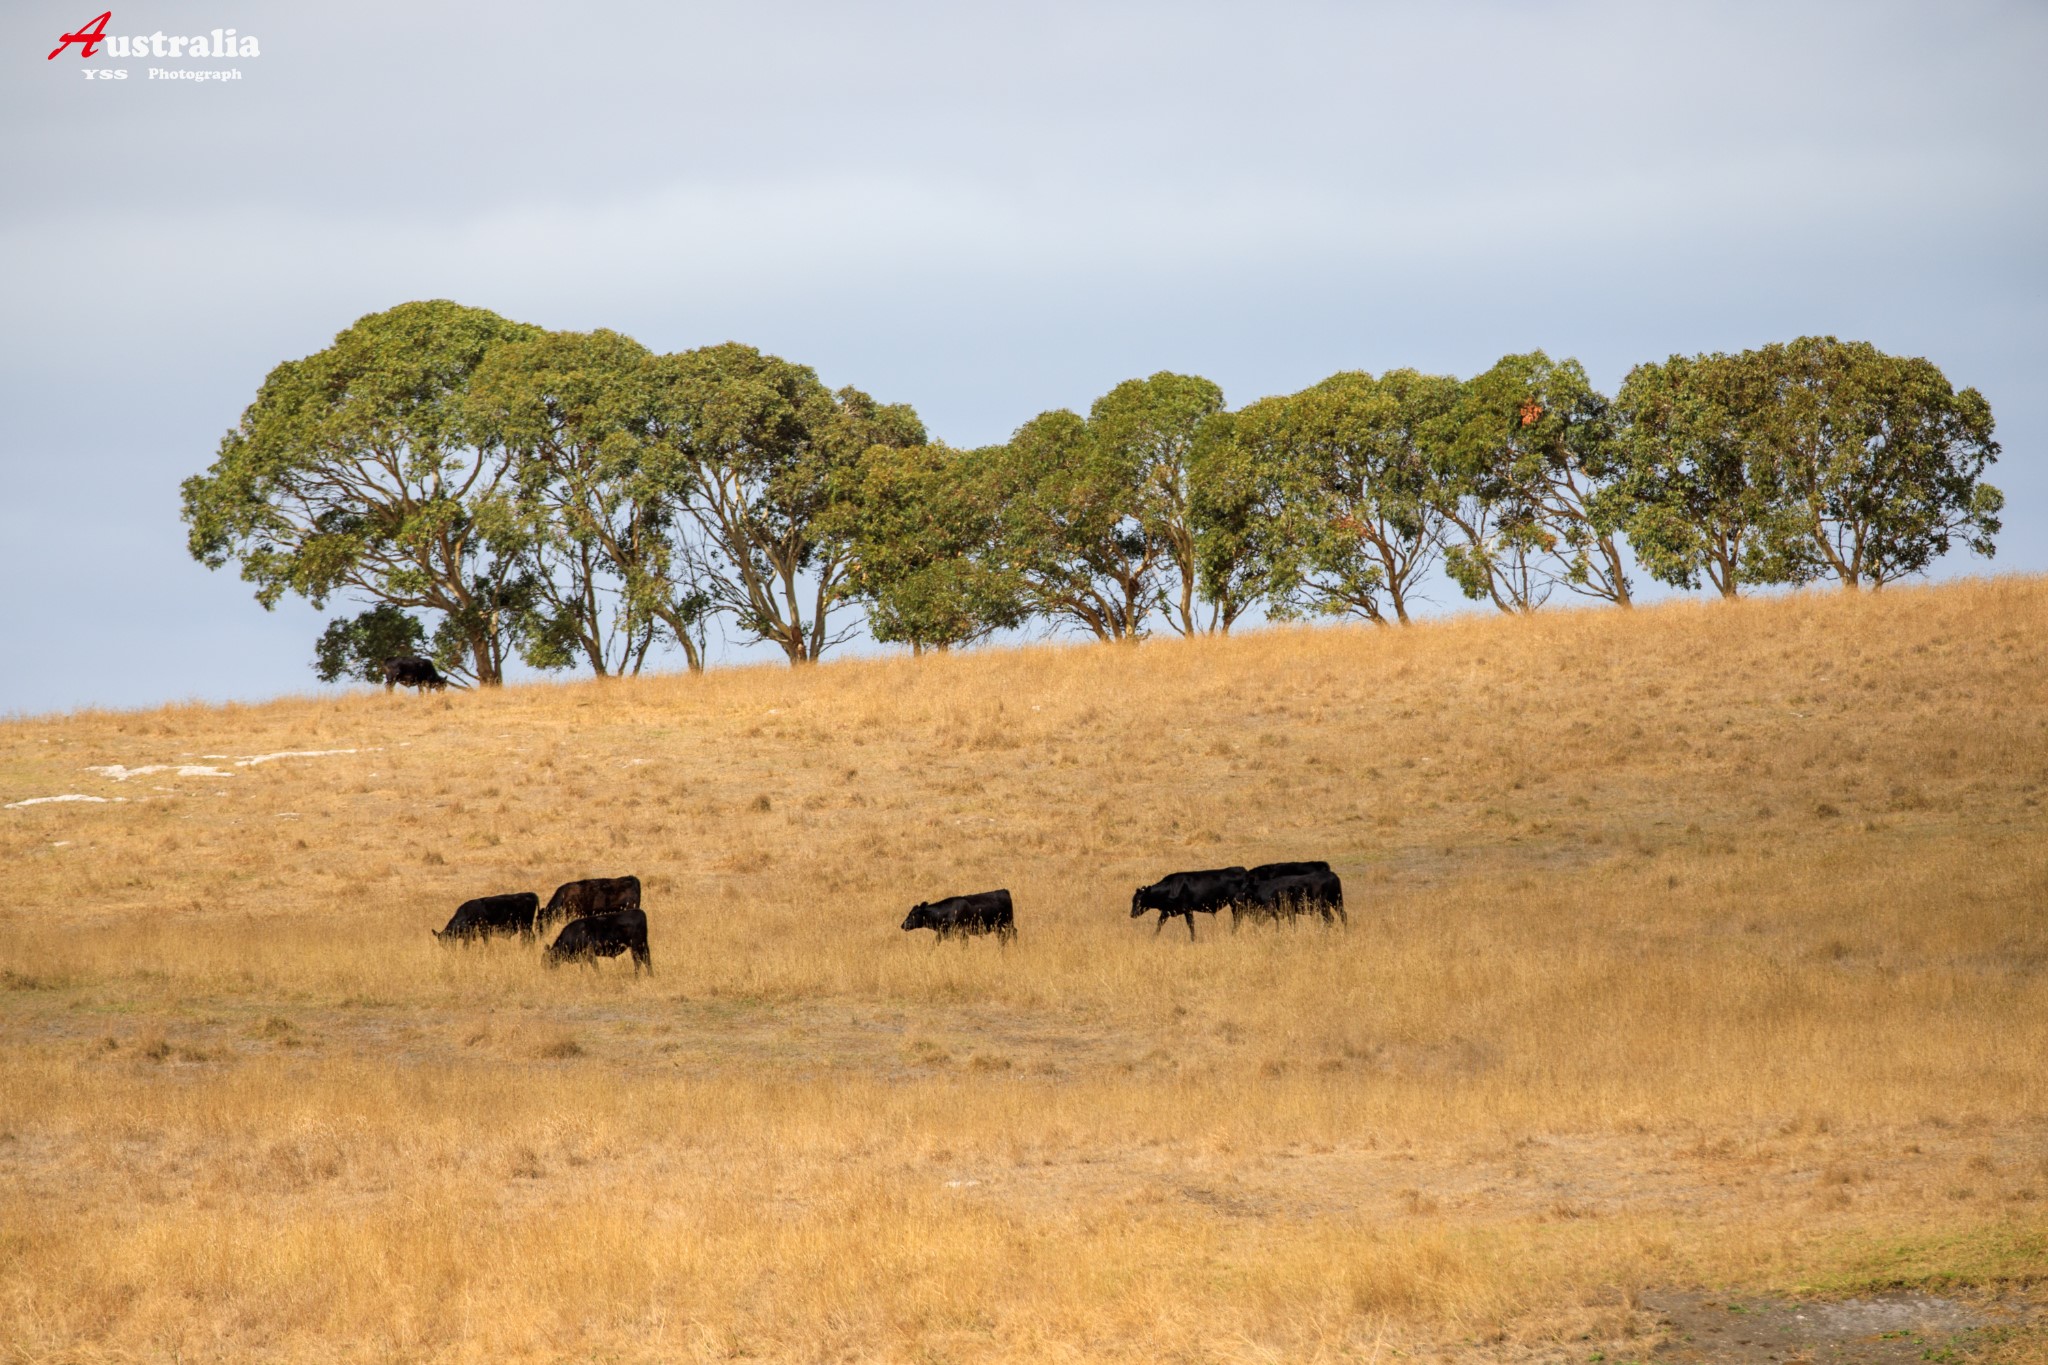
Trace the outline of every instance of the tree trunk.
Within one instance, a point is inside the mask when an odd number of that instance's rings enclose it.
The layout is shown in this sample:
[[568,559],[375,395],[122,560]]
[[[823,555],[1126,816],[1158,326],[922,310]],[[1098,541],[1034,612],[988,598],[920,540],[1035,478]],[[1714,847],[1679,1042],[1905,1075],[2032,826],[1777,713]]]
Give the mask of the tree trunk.
[[1632,601],[1621,557],[1612,536],[1604,534],[1598,537],[1598,543],[1604,556],[1607,560],[1616,604],[1625,609],[1632,608]]

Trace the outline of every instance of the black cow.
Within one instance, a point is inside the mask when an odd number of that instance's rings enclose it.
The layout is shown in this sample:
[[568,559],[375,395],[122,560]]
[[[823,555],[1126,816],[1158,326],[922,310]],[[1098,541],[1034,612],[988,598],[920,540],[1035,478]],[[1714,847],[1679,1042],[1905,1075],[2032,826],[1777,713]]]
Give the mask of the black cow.
[[534,931],[535,917],[539,902],[536,893],[525,892],[479,897],[462,903],[444,929],[435,933],[438,938],[460,941],[514,933],[530,939]]
[[431,660],[415,656],[386,660],[382,666],[383,681],[388,694],[398,684],[420,689],[444,690],[448,685],[448,680],[439,674]]
[[1246,875],[1253,883],[1283,877],[1298,876],[1331,871],[1328,861],[1311,861],[1280,862],[1261,865],[1251,868]]
[[992,891],[951,897],[935,902],[920,903],[912,908],[902,926],[905,931],[931,928],[936,934],[934,944],[956,934],[966,936],[994,933],[1004,947],[1016,937],[1011,894],[1006,888]]
[[1155,937],[1171,917],[1185,917],[1191,940],[1195,937],[1193,913],[1213,913],[1247,900],[1249,892],[1247,872],[1241,865],[1227,868],[1174,873],[1150,885],[1137,888],[1133,893],[1131,917],[1137,918],[1151,910],[1158,910],[1160,917],[1155,929]]
[[[1243,906],[1233,906],[1233,931],[1245,916],[1275,920],[1292,918],[1303,913],[1319,913],[1326,924],[1334,921],[1349,922],[1344,908],[1341,879],[1324,864],[1320,869],[1312,867],[1305,871],[1260,877],[1256,868],[1250,878],[1250,893]],[[1301,864],[1274,864],[1273,868],[1297,867]]]
[[545,952],[544,959],[549,968],[568,961],[579,961],[594,965],[597,958],[611,958],[630,951],[633,957],[635,974],[644,966],[651,974],[652,968],[648,945],[646,916],[637,907],[588,915],[571,920]]
[[544,929],[559,919],[575,920],[582,917],[614,911],[637,910],[641,907],[641,886],[638,877],[629,875],[615,878],[596,878],[569,882],[558,887],[539,914],[538,924]]

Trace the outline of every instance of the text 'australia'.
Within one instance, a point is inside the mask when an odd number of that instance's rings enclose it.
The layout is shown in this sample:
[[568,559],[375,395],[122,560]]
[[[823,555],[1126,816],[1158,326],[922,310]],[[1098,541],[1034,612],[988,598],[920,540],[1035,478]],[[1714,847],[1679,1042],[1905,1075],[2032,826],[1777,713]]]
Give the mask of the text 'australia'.
[[169,35],[162,31],[144,35],[107,35],[105,31],[112,17],[109,10],[75,32],[60,35],[58,47],[48,55],[51,60],[72,46],[79,46],[81,58],[93,58],[103,47],[114,57],[196,58],[259,57],[261,53],[259,41],[254,35],[240,35],[232,28],[217,28],[195,35]]

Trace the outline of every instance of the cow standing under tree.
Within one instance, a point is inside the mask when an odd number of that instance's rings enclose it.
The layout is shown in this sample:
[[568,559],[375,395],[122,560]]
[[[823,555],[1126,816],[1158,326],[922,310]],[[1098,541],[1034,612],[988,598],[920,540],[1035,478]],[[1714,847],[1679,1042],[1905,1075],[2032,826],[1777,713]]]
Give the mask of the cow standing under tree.
[[403,685],[419,690],[445,691],[449,681],[439,674],[432,661],[421,657],[413,656],[386,660],[381,667],[385,689],[388,694],[396,686]]

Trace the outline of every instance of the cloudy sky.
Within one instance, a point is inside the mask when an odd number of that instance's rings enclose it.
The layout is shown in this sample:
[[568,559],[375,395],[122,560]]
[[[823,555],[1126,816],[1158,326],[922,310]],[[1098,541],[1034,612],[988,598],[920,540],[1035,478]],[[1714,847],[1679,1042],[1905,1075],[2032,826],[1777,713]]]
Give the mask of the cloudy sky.
[[358,316],[409,299],[443,296],[556,328],[615,327],[662,351],[742,339],[919,410],[934,433],[958,444],[996,441],[1040,409],[1085,405],[1118,380],[1170,367],[1215,378],[1234,405],[1347,369],[1409,365],[1468,375],[1510,350],[1575,355],[1611,390],[1634,361],[1826,332],[1929,358],[1991,399],[2006,454],[1991,476],[2010,498],[1997,570],[2048,571],[2048,174],[2048,8],[2037,3],[1708,5],[1019,4],[377,3],[291,7],[216,1],[116,5],[107,32],[254,34],[261,57],[163,65],[242,70],[234,84],[148,80],[152,59],[44,55],[98,11],[92,1],[14,0],[0,18],[0,394],[11,417],[0,451],[0,713],[305,691],[320,615],[300,605],[265,614],[231,572],[210,573],[185,556],[176,486],[204,467],[272,364],[317,350]]

